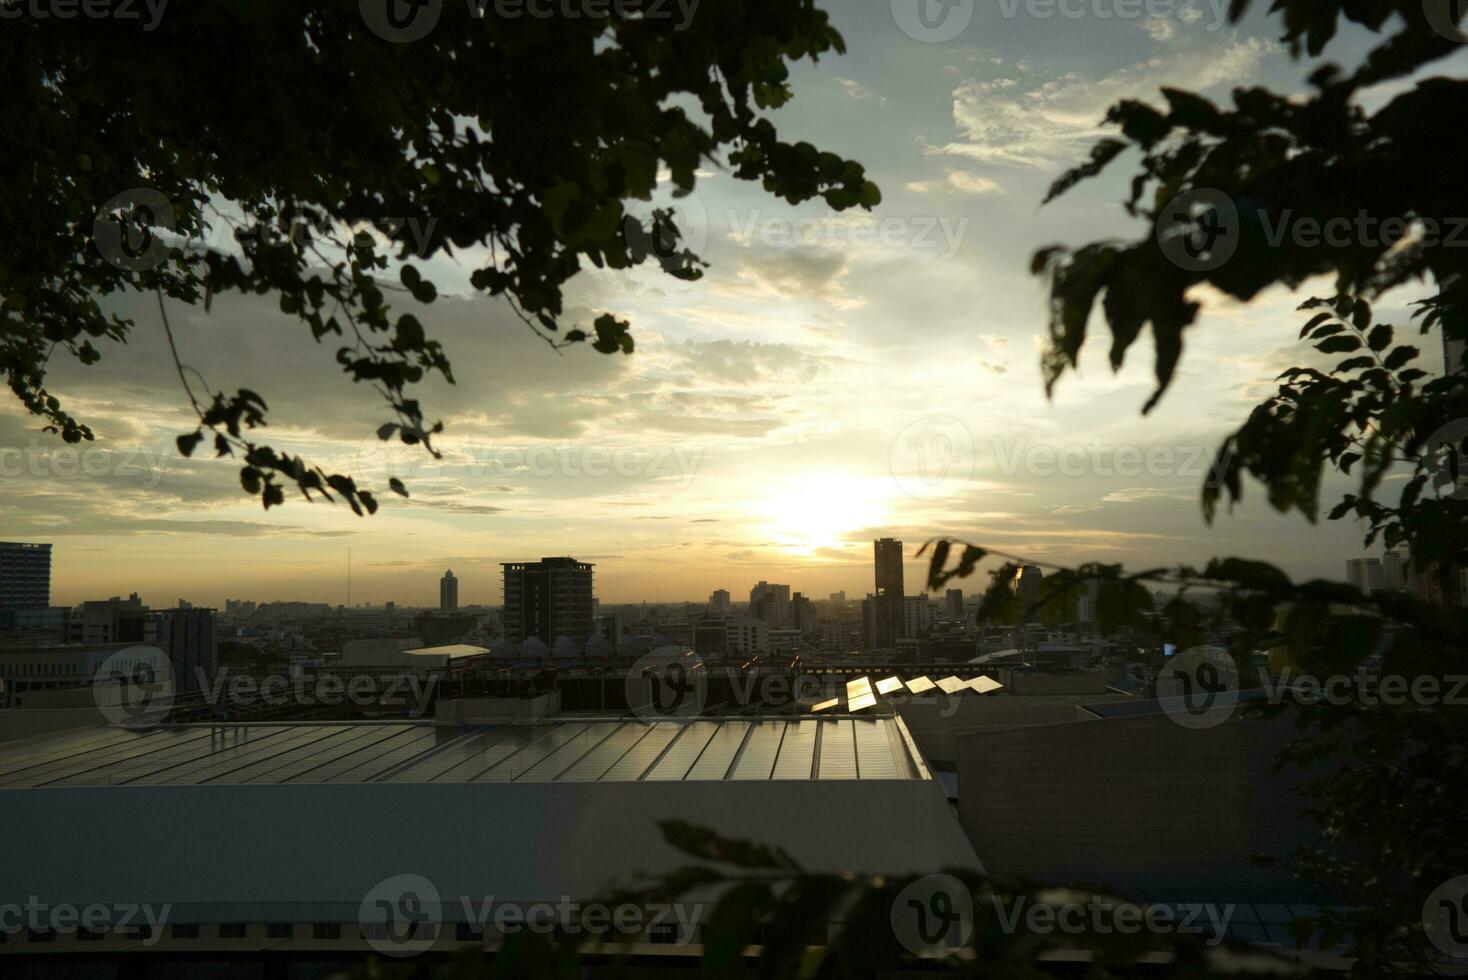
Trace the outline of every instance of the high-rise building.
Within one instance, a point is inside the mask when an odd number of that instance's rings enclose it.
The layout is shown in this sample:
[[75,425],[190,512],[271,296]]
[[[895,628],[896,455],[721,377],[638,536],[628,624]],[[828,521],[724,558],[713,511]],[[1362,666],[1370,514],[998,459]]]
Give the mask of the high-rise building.
[[36,609],[50,607],[51,544],[0,542],[0,609]]
[[458,609],[458,581],[451,569],[446,571],[440,582],[440,611],[454,611]]
[[731,594],[728,590],[718,589],[711,594],[708,607],[710,615],[716,617],[726,617],[730,615],[732,610]]
[[789,585],[767,583],[763,580],[750,590],[749,615],[764,621],[772,628],[783,628],[789,625],[791,589]]
[[748,618],[737,618],[725,622],[727,652],[742,655],[765,653],[769,650],[769,624],[762,619]]
[[86,601],[82,603],[81,630],[81,642],[88,644],[130,643],[139,644],[157,642],[157,621],[137,593],[132,593],[127,600],[115,596],[106,600]]
[[504,583],[504,625],[506,637],[513,642],[522,643],[535,636],[549,646],[563,636],[582,644],[591,637],[595,628],[593,609],[593,565],[567,557],[550,557],[535,563],[503,563]]
[[[1416,585],[1409,548],[1405,545],[1399,545],[1395,548],[1386,549],[1381,559],[1382,575],[1382,588],[1391,591],[1415,591]],[[1350,565],[1348,561],[1348,575]]]
[[870,639],[872,649],[895,648],[897,639],[904,634],[903,542],[885,537],[874,542],[875,578],[875,591],[873,595],[873,626]]
[[909,639],[921,638],[932,626],[932,608],[925,593],[914,596],[904,597],[903,603],[904,623],[902,636]]
[[964,617],[964,610],[963,593],[961,589],[947,589],[945,596],[945,615],[951,621],[962,621]]
[[1036,565],[1024,565],[1017,580],[1016,589],[1022,608],[1022,622],[1031,622],[1037,619],[1038,615],[1035,611],[1041,600],[1043,592],[1043,571]]
[[1383,562],[1376,558],[1347,559],[1347,579],[1349,583],[1363,593],[1367,595],[1380,590],[1384,587]]
[[861,601],[861,639],[862,649],[867,651],[877,649],[876,600],[875,596],[869,594]]
[[1086,580],[1081,594],[1076,599],[1076,619],[1078,623],[1086,624],[1095,623],[1098,617],[1099,600],[1101,581],[1095,578]]
[[844,612],[847,600],[845,590],[837,592],[830,593],[828,601],[832,614],[839,615]]
[[169,658],[172,664],[176,693],[186,693],[204,689],[215,672],[217,661],[217,643],[214,626],[215,608],[181,608],[154,613],[158,645]]
[[804,633],[810,632],[816,629],[818,623],[814,603],[797,591],[791,601],[791,627]]

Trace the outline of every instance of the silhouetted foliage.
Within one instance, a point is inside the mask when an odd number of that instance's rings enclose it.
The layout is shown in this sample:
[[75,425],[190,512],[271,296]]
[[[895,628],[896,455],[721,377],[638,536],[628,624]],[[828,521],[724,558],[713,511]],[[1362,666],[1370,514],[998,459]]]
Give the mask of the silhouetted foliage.
[[[133,19],[36,16],[23,4],[0,30],[5,232],[0,251],[0,367],[21,403],[69,443],[93,438],[46,384],[48,362],[58,348],[90,366],[135,329],[133,321],[105,311],[107,296],[125,290],[155,291],[167,330],[163,298],[209,308],[213,297],[232,291],[272,295],[317,343],[335,344],[342,373],[379,391],[392,414],[377,435],[430,451],[442,424],[429,423],[411,388],[430,373],[455,380],[446,352],[404,303],[432,304],[438,291],[419,265],[441,254],[468,258],[474,288],[509,302],[528,327],[557,346],[584,341],[603,354],[633,352],[630,324],[609,311],[583,326],[561,324],[564,285],[587,264],[622,271],[651,258],[674,278],[698,279],[702,266],[665,209],[646,222],[628,216],[624,202],[650,199],[664,169],[679,195],[693,191],[698,166],[720,166],[793,204],[820,196],[831,209],[875,206],[881,196],[860,165],[802,142],[784,142],[765,113],[789,101],[788,63],[843,50],[843,40],[811,0],[702,4],[688,20],[640,15],[635,4],[611,4],[608,17],[502,18],[459,3],[426,5],[439,20],[423,38],[391,42],[367,24],[372,2],[312,0],[282,5],[223,0],[173,5],[146,31]],[[370,490],[255,441],[268,409],[262,393],[218,391],[178,364],[200,425],[176,443],[186,456],[203,447],[241,459],[241,485],[269,508],[294,484],[306,496],[343,497],[360,515],[378,506]],[[211,247],[224,228],[233,229],[229,248]]]
[[[1242,668],[1257,650],[1285,649],[1294,663],[1319,674],[1354,673],[1373,653],[1382,656],[1380,671],[1451,688],[1464,663],[1466,615],[1449,601],[1468,562],[1468,510],[1458,465],[1468,445],[1468,400],[1462,363],[1448,363],[1446,377],[1430,378],[1400,325],[1375,322],[1372,306],[1390,289],[1421,280],[1431,292],[1416,303],[1419,334],[1468,340],[1468,252],[1468,193],[1449,161],[1468,147],[1468,81],[1438,77],[1402,81],[1463,47],[1454,4],[1416,1],[1277,0],[1291,52],[1319,55],[1333,38],[1342,18],[1377,32],[1390,23],[1399,28],[1351,71],[1327,63],[1310,74],[1311,95],[1301,100],[1254,86],[1234,90],[1232,107],[1218,106],[1194,93],[1165,89],[1166,109],[1124,100],[1107,114],[1124,138],[1099,142],[1089,161],[1056,180],[1049,197],[1059,196],[1133,148],[1142,155],[1125,207],[1153,225],[1154,233],[1135,243],[1111,241],[1040,250],[1031,266],[1050,286],[1050,344],[1042,360],[1048,390],[1077,362],[1093,307],[1099,305],[1110,334],[1114,369],[1150,326],[1157,384],[1144,413],[1166,393],[1207,289],[1245,302],[1274,284],[1295,288],[1314,276],[1333,275],[1335,295],[1303,303],[1308,319],[1298,334],[1320,354],[1342,357],[1329,371],[1301,365],[1281,374],[1278,388],[1221,447],[1201,494],[1205,519],[1243,499],[1245,473],[1260,482],[1272,507],[1317,520],[1323,478],[1332,471],[1355,476],[1360,488],[1329,508],[1329,519],[1360,518],[1367,543],[1407,544],[1431,601],[1404,594],[1366,594],[1331,580],[1297,583],[1267,563],[1234,558],[1210,561],[1204,569],[1151,570],[1125,576],[1118,567],[1093,567],[1046,576],[1047,597],[1086,575],[1110,583],[1113,624],[1131,608],[1124,591],[1145,581],[1211,591],[1220,598],[1212,625],[1236,624],[1230,643]],[[1424,898],[1468,866],[1461,826],[1468,804],[1460,773],[1468,763],[1468,713],[1445,697],[1427,705],[1357,697],[1345,701],[1289,701],[1268,711],[1294,710],[1301,733],[1280,764],[1339,763],[1336,775],[1314,782],[1309,790],[1323,845],[1304,849],[1290,869],[1342,896],[1354,907],[1297,921],[1298,936],[1326,946],[1351,942],[1361,977],[1432,968],[1423,926]],[[1164,248],[1164,232],[1178,217],[1178,207],[1208,236],[1180,262]],[[933,554],[930,587],[975,569],[986,553],[968,545],[960,569],[947,569],[947,541]],[[1388,81],[1401,89],[1370,114],[1356,100],[1366,87]],[[1408,470],[1402,484],[1382,482],[1394,464]],[[1250,4],[1236,0],[1229,11],[1236,21]],[[1395,484],[1397,500],[1380,499]]]

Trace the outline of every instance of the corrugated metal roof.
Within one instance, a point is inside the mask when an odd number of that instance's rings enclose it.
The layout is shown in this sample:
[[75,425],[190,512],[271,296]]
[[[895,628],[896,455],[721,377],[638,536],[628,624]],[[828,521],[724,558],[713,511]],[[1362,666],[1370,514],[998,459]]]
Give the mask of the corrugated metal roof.
[[111,728],[46,736],[0,748],[0,789],[67,786],[244,784],[696,781],[923,778],[924,769],[911,758],[897,718],[869,716],[790,720],[696,719],[688,721],[566,720],[534,726],[451,727],[420,723],[343,723],[169,726],[145,730]]

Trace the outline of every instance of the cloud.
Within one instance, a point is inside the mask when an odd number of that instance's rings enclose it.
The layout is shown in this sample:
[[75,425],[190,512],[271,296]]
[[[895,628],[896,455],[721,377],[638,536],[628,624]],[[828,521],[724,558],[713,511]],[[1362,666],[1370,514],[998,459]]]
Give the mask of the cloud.
[[1175,22],[1171,19],[1159,17],[1148,17],[1142,19],[1139,24],[1140,29],[1154,41],[1160,43],[1169,42],[1177,36],[1177,27]]
[[848,259],[838,250],[806,247],[752,252],[741,257],[734,281],[721,284],[715,288],[727,295],[762,295],[796,299],[840,299],[845,295],[841,283],[848,271]]
[[1202,50],[1188,49],[1092,78],[1074,71],[1043,81],[1005,77],[964,82],[953,93],[953,119],[962,137],[929,152],[998,164],[1043,168],[1080,157],[1105,130],[1102,123],[1106,109],[1121,98],[1156,97],[1157,89],[1167,86],[1204,90],[1216,85],[1239,82],[1257,76],[1262,60],[1280,50],[1276,43],[1256,38],[1232,42],[1208,58]]
[[989,178],[963,171],[956,170],[949,172],[947,180],[949,185],[960,192],[970,194],[986,194],[1003,193],[1003,188],[995,181]]
[[1178,499],[1189,500],[1193,499],[1193,495],[1181,494],[1172,489],[1154,487],[1150,488],[1133,487],[1112,491],[1104,495],[1101,499],[1108,503],[1131,503],[1154,499]]

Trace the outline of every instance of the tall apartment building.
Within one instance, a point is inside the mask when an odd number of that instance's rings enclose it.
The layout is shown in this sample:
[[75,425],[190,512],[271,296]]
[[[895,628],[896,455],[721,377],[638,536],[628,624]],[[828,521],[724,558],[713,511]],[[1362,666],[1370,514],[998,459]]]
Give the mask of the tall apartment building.
[[945,602],[944,606],[946,618],[951,621],[960,622],[964,619],[964,597],[961,589],[947,589],[945,596]]
[[725,623],[726,639],[726,647],[729,653],[740,655],[758,654],[768,652],[769,648],[769,624],[762,619],[748,618],[731,619]]
[[458,581],[451,569],[446,571],[440,582],[440,611],[454,611],[458,609]]
[[1385,550],[1381,560],[1382,574],[1382,587],[1387,590],[1396,591],[1415,591],[1416,584],[1410,552],[1406,545],[1399,546]]
[[709,615],[716,617],[726,617],[730,615],[732,610],[731,594],[728,590],[718,589],[711,594],[708,607]]
[[790,622],[791,589],[789,585],[767,583],[763,580],[750,590],[749,615],[764,621],[772,628],[786,628]]
[[173,666],[175,692],[186,693],[203,689],[213,675],[217,665],[217,641],[215,633],[215,608],[190,608],[166,610],[154,614],[158,646],[167,654]]
[[[1381,590],[1384,586],[1383,565],[1382,560],[1375,558],[1347,559],[1347,579],[1349,583],[1363,593],[1368,594]],[[1400,578],[1400,567],[1396,573]]]
[[50,606],[51,544],[0,542],[0,609],[38,609]]
[[806,633],[814,631],[818,624],[814,603],[797,591],[791,601],[791,628]]
[[579,643],[585,643],[595,632],[593,596],[593,565],[567,557],[550,557],[535,563],[503,563],[504,587],[503,625],[507,639],[520,644],[535,636],[548,646],[563,636]]
[[903,551],[902,541],[884,538],[874,541],[875,591],[872,597],[872,627],[870,631],[870,649],[895,648],[897,639],[904,634],[904,606]]
[[1038,566],[1024,565],[1021,570],[1016,583],[1016,590],[1022,606],[1022,622],[1037,622],[1039,614],[1034,611],[1043,597],[1043,572]]
[[933,611],[926,594],[904,597],[903,604],[904,621],[902,637],[909,639],[919,639],[931,628],[933,621]]

